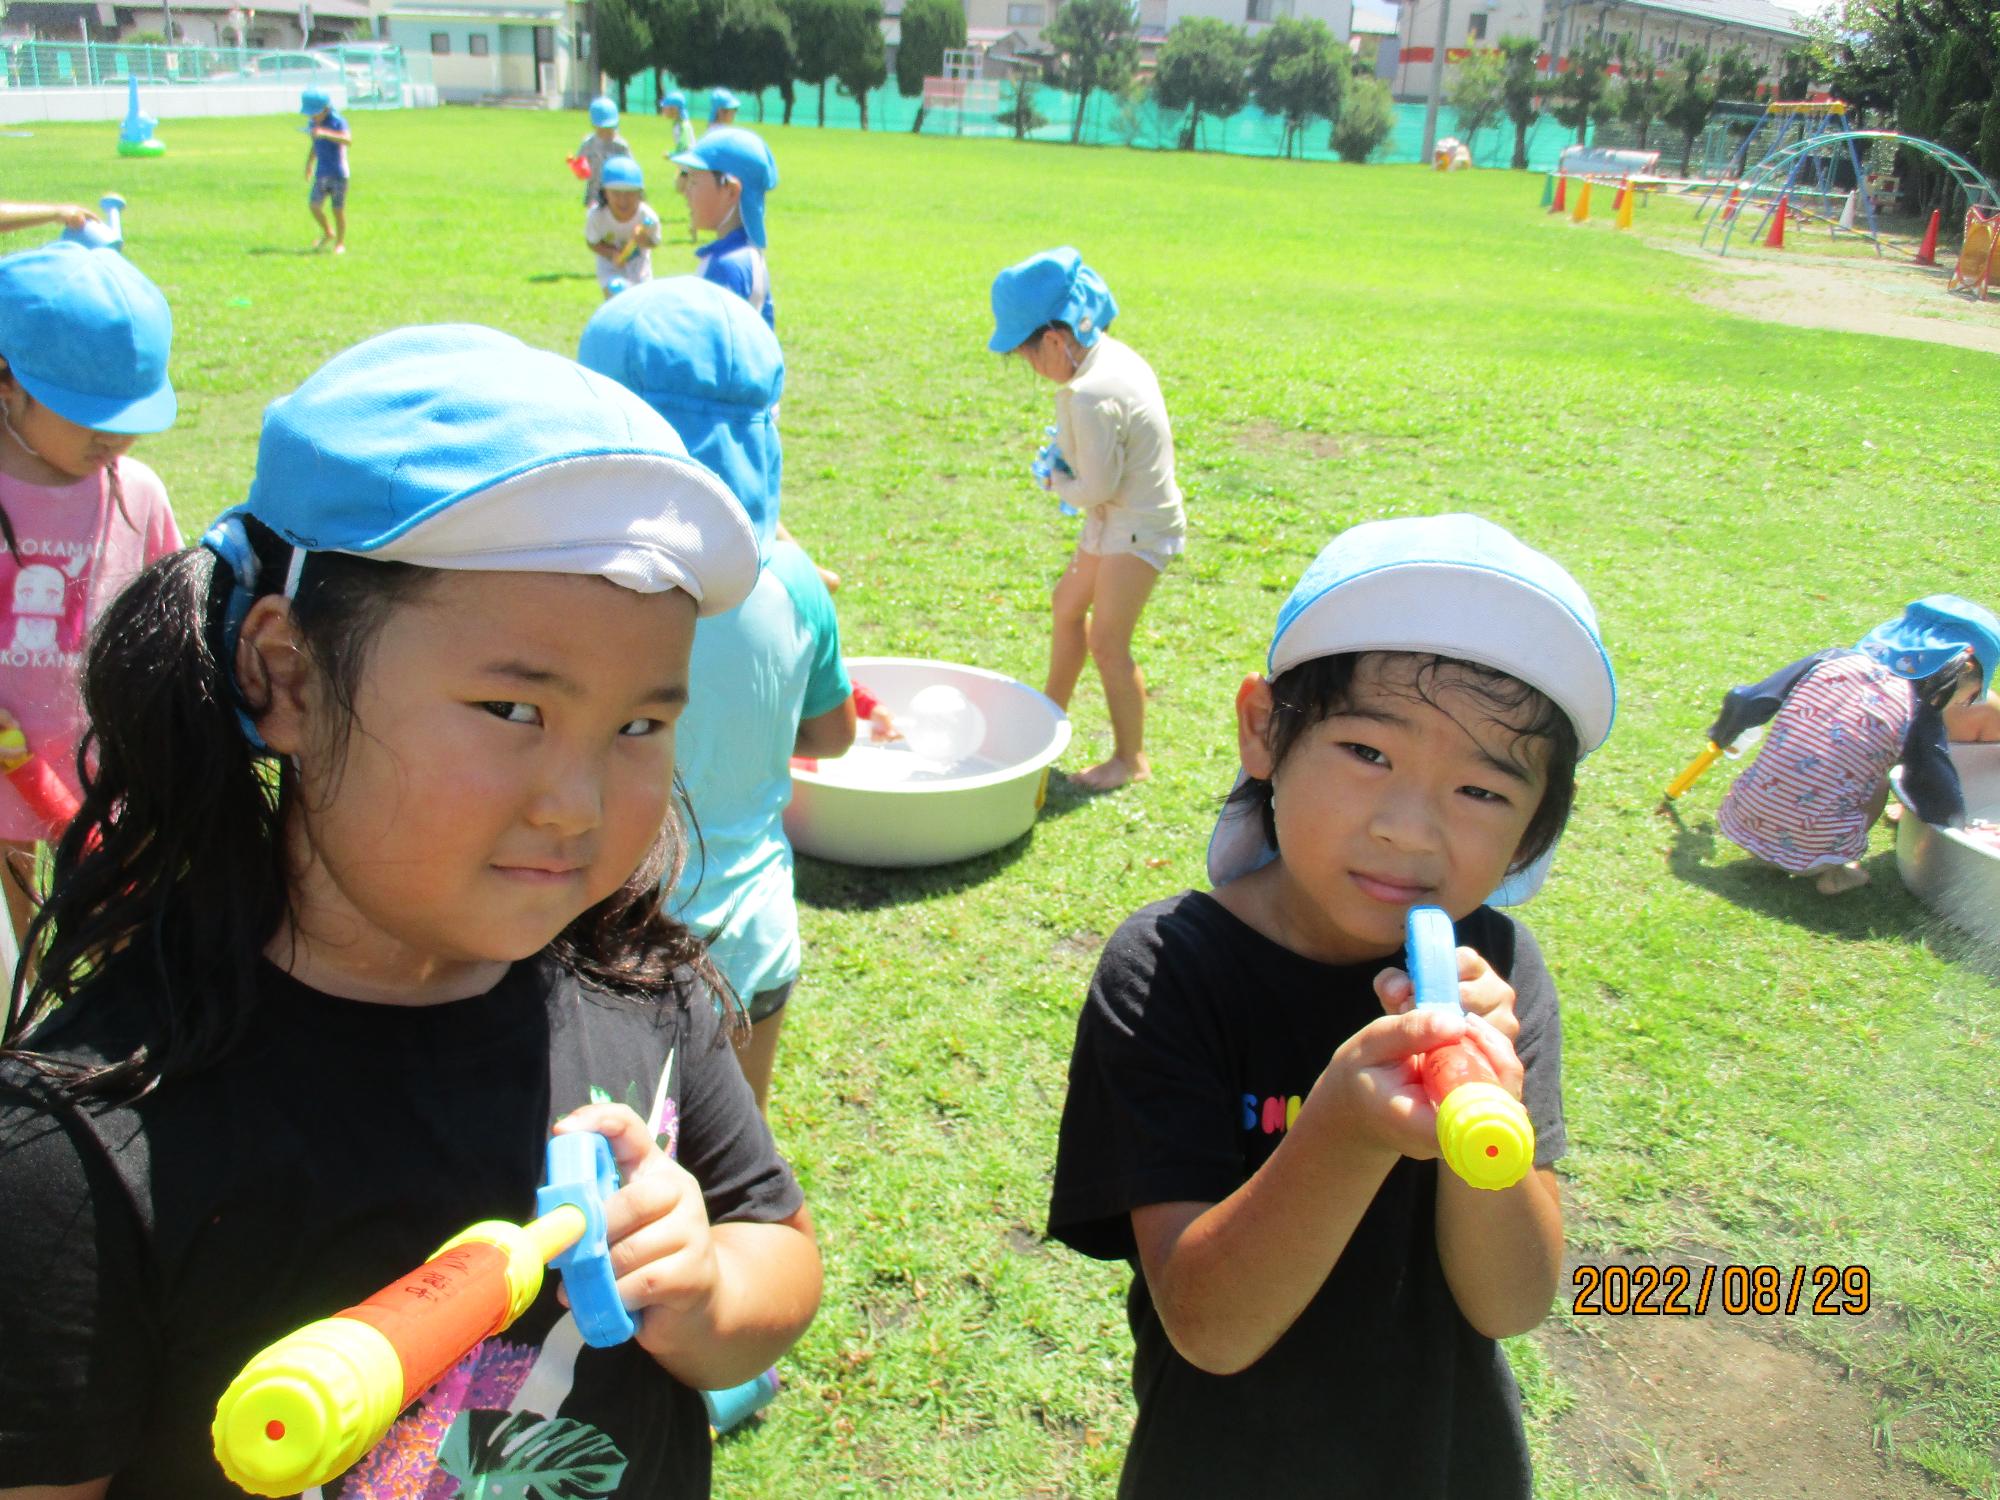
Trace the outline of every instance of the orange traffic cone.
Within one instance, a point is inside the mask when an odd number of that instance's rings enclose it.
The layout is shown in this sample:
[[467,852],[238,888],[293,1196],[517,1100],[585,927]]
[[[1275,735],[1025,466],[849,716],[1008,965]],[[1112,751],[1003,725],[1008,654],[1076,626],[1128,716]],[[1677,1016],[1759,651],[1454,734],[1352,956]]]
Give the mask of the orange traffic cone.
[[1915,258],[1917,264],[1931,266],[1936,265],[1936,249],[1940,226],[1941,210],[1934,210],[1931,216],[1920,247]]
[[1738,188],[1732,187],[1731,193],[1722,210],[1720,218],[1724,222],[1729,222],[1735,215],[1741,200]]
[[1765,241],[1765,248],[1780,249],[1784,248],[1784,227],[1788,204],[1788,199],[1782,196],[1772,219],[1771,227]]
[[1555,191],[1550,211],[1556,213],[1565,211],[1566,201],[1567,177],[1559,175],[1556,179]]
[[1576,202],[1571,211],[1572,221],[1578,223],[1586,222],[1589,216],[1591,181],[1587,178],[1582,182]]
[[1631,229],[1633,220],[1635,193],[1628,179],[1618,196],[1617,207],[1616,227],[1620,229]]

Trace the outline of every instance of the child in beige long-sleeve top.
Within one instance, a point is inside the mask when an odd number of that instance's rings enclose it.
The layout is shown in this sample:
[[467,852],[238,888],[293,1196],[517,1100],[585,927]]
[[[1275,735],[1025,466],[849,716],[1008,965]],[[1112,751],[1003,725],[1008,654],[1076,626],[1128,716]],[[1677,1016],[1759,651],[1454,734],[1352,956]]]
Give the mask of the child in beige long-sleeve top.
[[1021,355],[1037,373],[1058,384],[1056,437],[1049,463],[1035,467],[1045,486],[1086,517],[1075,553],[1052,592],[1053,636],[1045,694],[1066,709],[1087,656],[1097,662],[1115,738],[1111,757],[1074,777],[1090,790],[1109,790],[1151,774],[1143,743],[1144,681],[1131,649],[1137,621],[1158,577],[1183,547],[1186,529],[1182,497],[1175,480],[1173,439],[1160,385],[1144,358],[1104,331],[1118,311],[1107,286],[1073,248],[1040,253],[1000,274],[991,290],[996,329],[988,348]]

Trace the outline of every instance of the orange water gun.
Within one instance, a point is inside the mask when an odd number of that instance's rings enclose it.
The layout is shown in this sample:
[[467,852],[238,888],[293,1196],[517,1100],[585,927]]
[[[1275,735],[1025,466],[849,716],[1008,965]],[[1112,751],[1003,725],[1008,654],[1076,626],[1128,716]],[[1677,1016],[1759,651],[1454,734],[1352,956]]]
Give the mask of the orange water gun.
[[23,801],[44,824],[46,840],[56,840],[79,810],[80,801],[45,758],[33,754],[28,747],[25,736],[17,726],[0,731],[0,768]]
[[[1472,1187],[1495,1190],[1506,1189],[1524,1179],[1533,1166],[1535,1134],[1524,1106],[1501,1086],[1489,1061],[1469,1037],[1425,1053],[1419,1066],[1422,1083],[1436,1108],[1439,1145],[1446,1164]],[[1418,1008],[1448,1008],[1463,1015],[1453,924],[1441,907],[1413,907],[1406,917],[1406,960]]]
[[546,1182],[537,1193],[537,1218],[523,1226],[495,1220],[476,1224],[448,1241],[432,1258],[357,1305],[285,1336],[252,1359],[221,1396],[210,1431],[216,1457],[229,1481],[253,1495],[288,1496],[324,1484],[354,1464],[381,1440],[403,1410],[482,1341],[512,1324],[536,1300],[548,1263],[562,1272],[571,1308],[586,1343],[604,1348],[629,1339],[637,1327],[617,1296],[601,1204],[619,1185],[607,1141],[594,1132],[553,1135],[547,1146]]

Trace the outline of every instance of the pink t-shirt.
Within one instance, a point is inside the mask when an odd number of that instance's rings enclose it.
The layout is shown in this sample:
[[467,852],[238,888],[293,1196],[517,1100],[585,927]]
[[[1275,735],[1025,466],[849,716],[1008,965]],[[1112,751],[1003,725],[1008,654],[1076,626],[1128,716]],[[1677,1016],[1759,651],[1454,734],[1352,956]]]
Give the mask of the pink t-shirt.
[[[79,684],[89,628],[112,599],[149,563],[183,545],[162,484],[148,466],[128,456],[117,461],[125,511],[121,515],[102,472],[61,488],[38,486],[0,473],[0,500],[17,545],[9,550],[0,537],[0,705],[21,722],[29,747],[79,796],[74,760],[86,726]],[[41,820],[0,775],[0,840],[31,841],[45,836]]]

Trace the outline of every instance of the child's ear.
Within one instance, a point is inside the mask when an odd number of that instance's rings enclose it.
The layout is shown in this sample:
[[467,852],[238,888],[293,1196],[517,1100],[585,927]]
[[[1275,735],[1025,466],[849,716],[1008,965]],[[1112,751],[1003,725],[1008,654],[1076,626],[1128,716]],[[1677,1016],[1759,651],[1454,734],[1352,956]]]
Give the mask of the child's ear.
[[312,700],[310,660],[299,639],[288,599],[273,593],[256,599],[243,622],[237,649],[236,672],[249,715],[269,748],[278,754],[294,755],[306,748]]
[[1236,710],[1238,723],[1239,755],[1243,769],[1253,778],[1269,781],[1275,768],[1275,758],[1269,744],[1269,730],[1274,701],[1269,681],[1261,675],[1251,674],[1245,678],[1236,695]]

